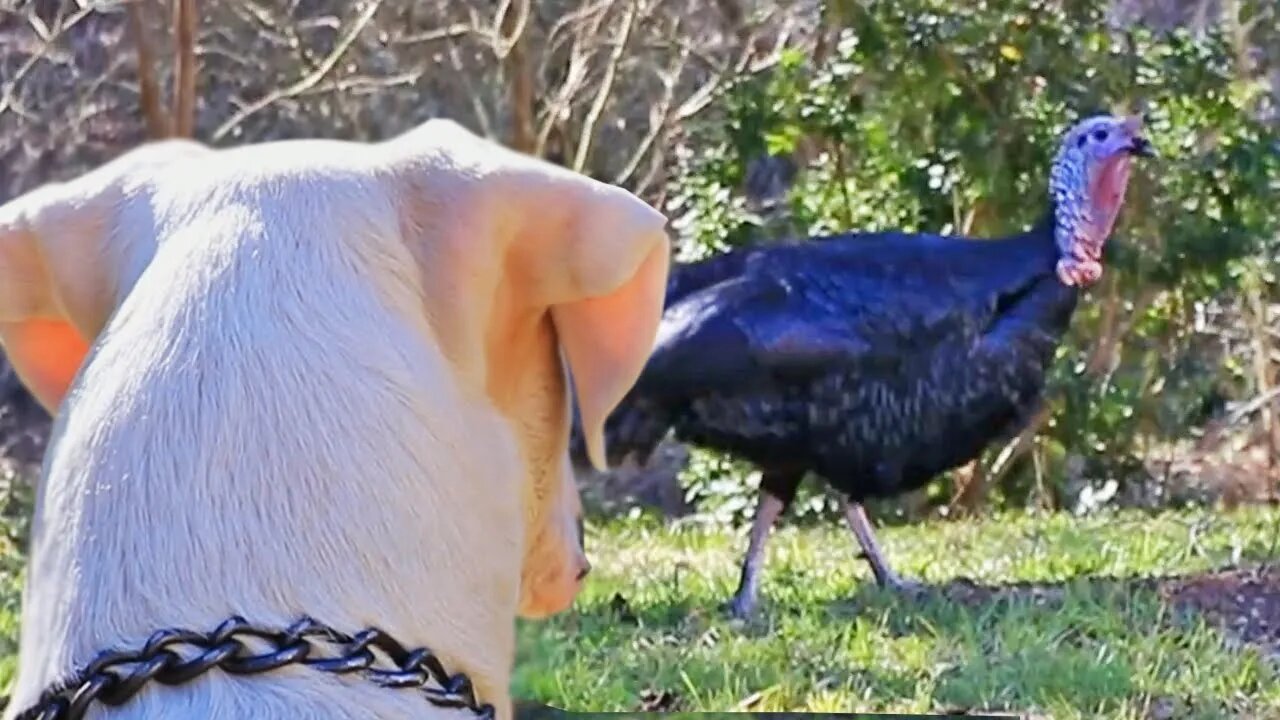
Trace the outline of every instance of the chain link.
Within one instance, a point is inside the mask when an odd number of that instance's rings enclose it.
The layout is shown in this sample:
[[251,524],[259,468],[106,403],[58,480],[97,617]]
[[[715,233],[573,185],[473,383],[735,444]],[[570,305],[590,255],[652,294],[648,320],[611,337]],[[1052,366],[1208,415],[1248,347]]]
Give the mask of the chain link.
[[[494,720],[494,706],[478,703],[471,681],[463,674],[449,675],[437,657],[424,647],[410,651],[381,630],[370,627],[351,637],[304,616],[281,633],[254,625],[235,615],[207,634],[177,629],[160,630],[151,636],[141,649],[133,651],[112,650],[101,653],[83,671],[45,691],[35,705],[16,716],[13,720],[80,720],[94,701],[113,707],[127,703],[149,680],[172,686],[185,683],[216,667],[234,675],[261,674],[295,663],[333,674],[359,673],[369,681],[387,688],[416,688],[429,703],[438,707],[468,709],[484,720]],[[185,660],[169,647],[177,645],[193,646],[201,652]],[[270,646],[267,651],[253,654],[243,640],[251,637]],[[384,653],[395,667],[391,669],[378,669],[373,649]],[[323,656],[316,640],[335,646],[337,651]]]

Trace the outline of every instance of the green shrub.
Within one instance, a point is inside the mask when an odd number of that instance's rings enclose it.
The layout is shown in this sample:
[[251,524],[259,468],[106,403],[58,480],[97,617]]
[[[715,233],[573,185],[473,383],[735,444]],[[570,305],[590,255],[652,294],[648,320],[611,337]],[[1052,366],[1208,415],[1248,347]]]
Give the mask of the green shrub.
[[[1050,377],[1047,396],[1054,413],[1039,439],[1056,498],[1064,499],[1062,464],[1069,451],[1086,458],[1091,479],[1126,484],[1154,445],[1188,435],[1215,393],[1241,397],[1253,391],[1245,362],[1232,361],[1221,339],[1196,324],[1206,307],[1234,307],[1246,281],[1276,296],[1277,210],[1280,205],[1280,136],[1262,119],[1275,102],[1259,81],[1239,78],[1230,37],[1213,30],[1200,35],[1108,29],[1103,1],[1056,4],[1039,0],[1007,0],[963,5],[932,0],[840,4],[841,30],[830,56],[819,60],[792,49],[768,72],[740,78],[723,90],[715,116],[691,132],[674,187],[670,206],[682,236],[682,260],[745,244],[843,231],[890,229],[993,236],[1025,229],[1044,209],[1047,169],[1061,130],[1082,116],[1099,112],[1144,111],[1159,158],[1136,167],[1126,209],[1107,249],[1105,277],[1082,303]],[[752,163],[770,155],[795,158],[803,165],[787,195],[780,230],[753,211],[742,189]],[[684,482],[697,499],[736,508],[754,480],[730,463],[704,456],[685,473]],[[993,489],[998,504],[1024,505],[1033,495],[1030,462]]]

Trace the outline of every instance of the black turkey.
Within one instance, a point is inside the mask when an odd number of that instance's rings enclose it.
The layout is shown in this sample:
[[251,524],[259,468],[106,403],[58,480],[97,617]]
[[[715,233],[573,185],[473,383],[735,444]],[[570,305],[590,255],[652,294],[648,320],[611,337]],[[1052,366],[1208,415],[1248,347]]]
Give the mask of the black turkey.
[[[807,471],[815,472],[846,496],[846,517],[879,584],[902,589],[918,587],[896,575],[880,553],[862,503],[869,498],[890,496],[921,487],[938,474],[969,462],[993,441],[1018,433],[1038,406],[1047,369],[1076,307],[1080,287],[1099,279],[1101,252],[1124,199],[1132,156],[1152,155],[1138,117],[1094,116],[1068,130],[1051,167],[1046,211],[1030,231],[991,240],[895,232],[849,233],[800,244],[739,250],[673,268],[654,351],[637,383],[608,420],[606,437],[610,465],[635,452],[643,462],[670,429],[680,441],[727,452],[755,463],[762,471],[762,492],[731,613],[747,615],[754,608],[765,540]],[[584,456],[577,432],[571,445],[576,463]]]

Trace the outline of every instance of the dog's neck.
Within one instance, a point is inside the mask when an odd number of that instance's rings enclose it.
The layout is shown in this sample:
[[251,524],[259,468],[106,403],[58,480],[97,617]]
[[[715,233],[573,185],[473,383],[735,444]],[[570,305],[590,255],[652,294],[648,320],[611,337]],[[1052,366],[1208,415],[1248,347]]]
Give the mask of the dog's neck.
[[[348,632],[376,624],[405,644],[431,647],[451,673],[465,672],[503,720],[511,715],[508,693],[522,542],[518,454],[509,430],[494,412],[461,395],[422,321],[388,311],[388,292],[359,278],[359,258],[334,258],[335,245],[278,242],[267,217],[245,217],[243,206],[200,219],[200,238],[174,238],[161,247],[113,316],[56,423],[38,496],[22,628],[21,674],[12,706],[29,704],[41,689],[108,647],[139,644],[160,627],[210,628],[231,614],[282,627],[303,613]],[[208,681],[142,694],[131,706],[140,716],[171,701],[233,717],[238,702],[251,702],[257,717],[345,716],[345,703],[362,715],[429,717],[432,710],[416,693],[347,685],[303,670],[276,676]],[[484,456],[456,451],[474,444],[485,437]],[[306,287],[280,287],[294,277]]]

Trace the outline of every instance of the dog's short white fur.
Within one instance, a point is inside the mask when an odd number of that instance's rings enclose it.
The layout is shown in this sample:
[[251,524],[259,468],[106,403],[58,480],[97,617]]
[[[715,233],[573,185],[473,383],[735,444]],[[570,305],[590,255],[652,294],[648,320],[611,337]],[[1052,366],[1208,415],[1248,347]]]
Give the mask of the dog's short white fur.
[[[45,186],[0,207],[0,340],[21,378],[56,418],[39,488],[22,618],[19,669],[9,715],[35,701],[40,691],[108,647],[135,646],[163,626],[211,629],[232,613],[280,627],[304,613],[349,632],[376,624],[406,644],[432,647],[451,672],[468,672],[482,698],[508,719],[515,616],[544,617],[571,605],[587,565],[578,535],[579,503],[567,456],[571,373],[595,464],[603,464],[602,421],[638,376],[656,333],[667,275],[669,246],[664,216],[625,191],[503,148],[445,120],[434,120],[386,142],[286,141],[217,150],[179,139],[148,144],[72,181]],[[218,673],[178,687],[149,686],[119,709],[94,708],[90,718],[394,718],[452,716],[414,694],[291,666],[266,676],[234,677]]]

